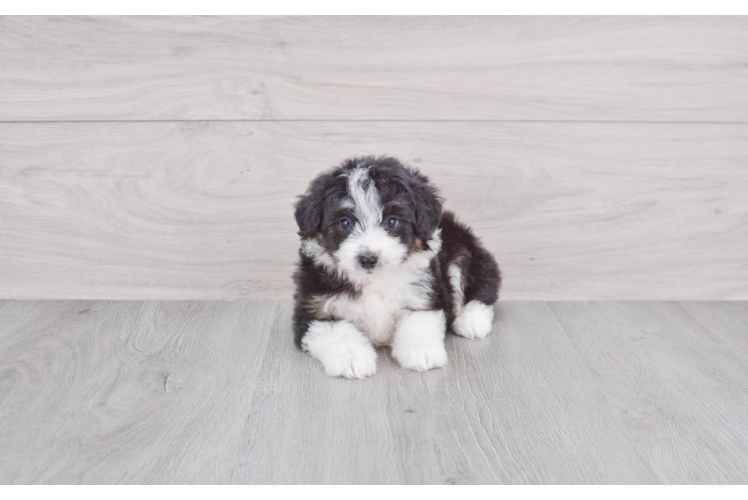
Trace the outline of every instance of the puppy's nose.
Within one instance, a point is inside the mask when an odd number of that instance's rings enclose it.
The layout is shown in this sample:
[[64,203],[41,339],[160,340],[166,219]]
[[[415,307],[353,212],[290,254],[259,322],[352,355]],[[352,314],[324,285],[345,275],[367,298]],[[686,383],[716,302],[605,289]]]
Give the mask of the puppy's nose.
[[361,265],[364,269],[372,269],[376,265],[378,258],[377,254],[370,252],[364,252],[359,254],[358,258]]

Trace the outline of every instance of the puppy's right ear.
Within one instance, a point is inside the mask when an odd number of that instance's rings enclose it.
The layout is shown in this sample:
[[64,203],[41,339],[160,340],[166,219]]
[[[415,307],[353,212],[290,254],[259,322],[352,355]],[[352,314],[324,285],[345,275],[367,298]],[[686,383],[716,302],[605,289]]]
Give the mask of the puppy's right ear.
[[304,195],[300,196],[295,206],[295,217],[299,230],[298,234],[303,238],[308,238],[313,236],[320,231],[322,223],[323,211],[325,197],[334,181],[334,176],[330,173],[320,175],[312,181]]
[[311,190],[306,194],[300,197],[295,206],[295,217],[299,230],[298,234],[303,238],[308,238],[319,232],[322,216],[322,200],[318,193]]

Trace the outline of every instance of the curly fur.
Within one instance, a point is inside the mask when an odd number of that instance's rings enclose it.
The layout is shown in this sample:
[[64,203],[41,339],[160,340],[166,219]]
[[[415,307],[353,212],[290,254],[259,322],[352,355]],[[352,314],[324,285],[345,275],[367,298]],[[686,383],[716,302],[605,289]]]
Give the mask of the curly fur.
[[300,258],[294,278],[296,285],[294,320],[295,343],[319,360],[328,375],[361,378],[374,374],[376,367],[376,345],[390,345],[394,357],[407,369],[422,370],[447,366],[444,338],[447,330],[468,338],[484,338],[489,334],[501,281],[498,264],[469,228],[456,220],[455,215],[442,209],[443,201],[426,176],[389,156],[346,159],[340,166],[318,176],[296,203],[295,216],[301,239]]

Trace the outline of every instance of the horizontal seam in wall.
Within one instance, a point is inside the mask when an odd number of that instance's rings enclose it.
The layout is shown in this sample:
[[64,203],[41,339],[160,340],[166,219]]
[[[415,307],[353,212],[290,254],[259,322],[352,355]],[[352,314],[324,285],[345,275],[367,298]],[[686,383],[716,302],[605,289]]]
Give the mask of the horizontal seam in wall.
[[0,124],[45,124],[68,123],[167,123],[196,122],[203,123],[207,122],[250,123],[302,123],[307,122],[354,123],[358,122],[365,123],[430,123],[533,123],[604,124],[665,124],[670,125],[674,124],[693,125],[748,125],[748,121],[663,121],[653,120],[649,121],[639,120],[528,120],[502,119],[365,119],[151,119],[133,120],[0,120]]

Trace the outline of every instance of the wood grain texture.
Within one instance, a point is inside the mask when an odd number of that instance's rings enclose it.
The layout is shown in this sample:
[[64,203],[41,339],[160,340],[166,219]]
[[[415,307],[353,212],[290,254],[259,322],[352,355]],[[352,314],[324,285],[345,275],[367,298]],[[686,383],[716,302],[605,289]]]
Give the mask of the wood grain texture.
[[550,300],[579,299],[640,299],[719,300],[748,298],[748,198],[748,125],[416,122],[169,122],[161,123],[110,123],[0,124],[0,298],[159,299],[289,299],[292,293],[291,277],[298,247],[292,204],[314,175],[351,155],[388,152],[421,169],[440,187],[450,208],[475,229],[498,260],[505,274],[503,298]]
[[[544,303],[500,303],[495,336],[483,343],[448,335],[447,350],[450,361],[448,368],[421,373],[401,369],[385,349],[380,349],[377,375],[357,383],[325,377],[317,362],[295,353],[287,338],[271,337],[269,351],[278,355],[264,364],[257,396],[249,416],[234,466],[232,482],[309,484],[314,483],[436,484],[517,483],[651,483],[660,481],[637,456],[620,421],[606,403],[586,365]],[[298,368],[290,369],[288,358],[297,359]]]
[[483,342],[448,336],[449,367],[424,373],[403,370],[381,349],[377,375],[362,382],[328,378],[316,361],[292,346],[290,302],[44,302],[14,301],[0,312],[0,483],[404,483],[411,484],[502,483],[745,483],[748,478],[748,366],[742,351],[730,342],[748,313],[747,303],[500,302],[491,336]]
[[239,444],[233,438],[243,427],[278,305],[274,303],[100,302],[35,302],[17,301],[0,312],[0,448],[0,483],[57,483],[228,482],[230,477],[220,458]]
[[[632,303],[559,302],[549,304],[580,354],[585,358],[607,398],[625,424],[640,454],[656,474],[670,483],[747,483],[748,477],[748,365],[743,352],[734,348],[729,339],[734,334],[720,325],[716,328],[707,328],[677,303],[636,302]],[[720,304],[698,305],[699,309],[708,310],[726,322],[744,321],[748,309],[745,302],[733,306]],[[743,322],[743,336],[747,323]]]
[[707,330],[721,332],[720,341],[729,345],[741,359],[748,359],[748,309],[743,302],[683,302],[683,307]]
[[0,120],[16,120],[333,119],[429,119],[663,121],[748,122],[748,20],[744,17],[317,17],[93,17],[0,17]]

